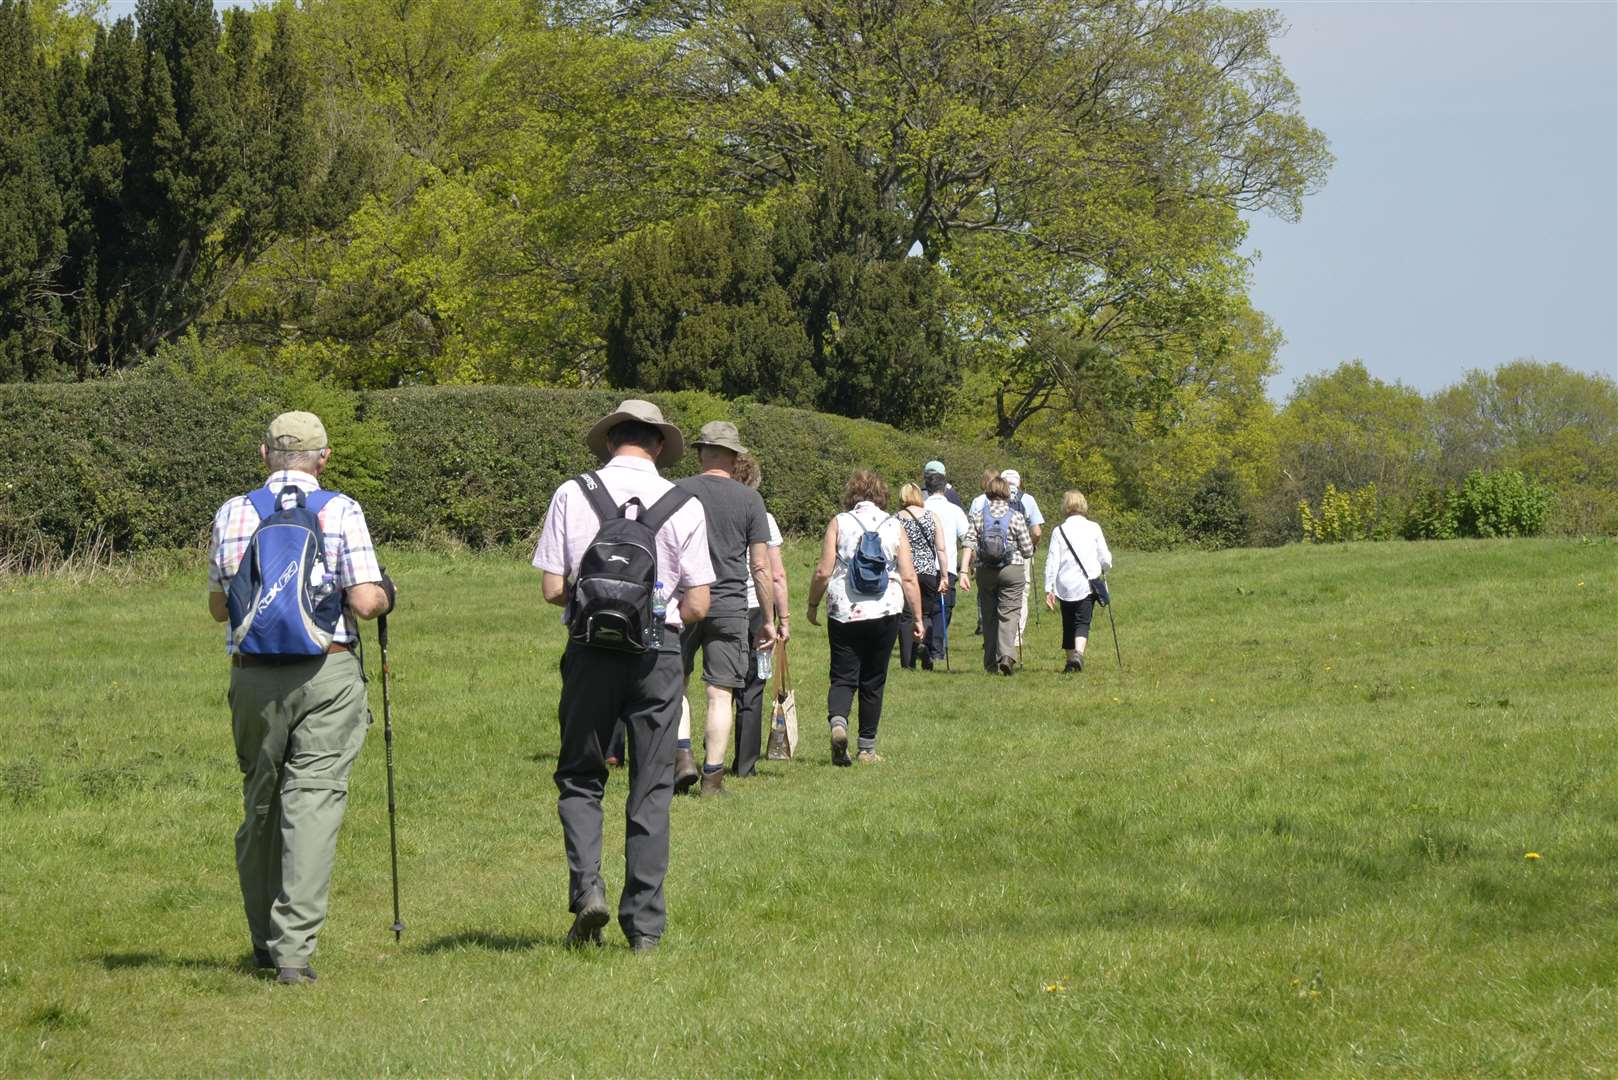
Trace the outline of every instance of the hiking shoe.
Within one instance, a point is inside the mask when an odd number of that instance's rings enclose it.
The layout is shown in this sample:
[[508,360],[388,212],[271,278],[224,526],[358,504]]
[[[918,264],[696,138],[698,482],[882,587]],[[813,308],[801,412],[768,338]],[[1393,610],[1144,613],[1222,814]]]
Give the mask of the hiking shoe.
[[312,966],[305,964],[301,966],[279,966],[275,982],[282,985],[294,985],[317,982],[317,976]]
[[852,765],[848,752],[848,738],[846,726],[841,725],[831,725],[831,758],[834,766],[846,767]]
[[675,766],[674,793],[678,795],[686,793],[698,779],[700,775],[700,771],[694,759],[693,752],[687,748],[677,750]]
[[856,755],[855,760],[862,764],[874,764],[883,762],[885,759],[873,750],[860,750]]
[[570,948],[581,948],[588,944],[602,945],[602,929],[610,919],[610,913],[601,888],[594,888],[582,901],[573,923],[566,935],[565,944]]
[[701,776],[701,783],[699,793],[700,797],[728,797],[729,793],[724,786],[724,771],[722,770],[704,771]]
[[631,953],[639,955],[650,955],[657,951],[660,941],[660,937],[649,936],[638,936],[629,938],[629,946]]
[[1015,662],[1006,657],[999,662],[999,673],[1004,676],[1010,676],[1014,674],[1015,668]]
[[1082,672],[1084,666],[1082,657],[1075,659],[1070,658],[1067,662],[1063,670],[1064,673]]
[[255,968],[260,970],[275,969],[277,965],[271,954],[265,947],[254,946],[252,951]]

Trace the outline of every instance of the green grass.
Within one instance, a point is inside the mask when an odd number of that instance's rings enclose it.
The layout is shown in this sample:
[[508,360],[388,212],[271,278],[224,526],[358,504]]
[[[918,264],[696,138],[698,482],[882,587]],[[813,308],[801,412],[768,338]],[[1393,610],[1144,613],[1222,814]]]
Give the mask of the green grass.
[[[315,988],[274,988],[249,973],[231,854],[239,804],[218,631],[206,618],[200,569],[145,580],[0,582],[0,1075],[51,1074],[1114,1075],[1611,1075],[1618,1070],[1618,772],[1612,545],[1502,540],[1124,556],[1113,579],[1125,671],[1117,671],[1103,618],[1083,676],[1060,677],[1056,619],[1034,630],[1028,672],[1008,681],[976,674],[970,623],[956,623],[954,675],[892,673],[879,766],[832,769],[823,745],[824,635],[799,624],[794,653],[806,739],[805,757],[733,786],[729,801],[676,800],[665,946],[646,960],[613,945],[581,956],[564,950],[566,876],[553,788],[559,629],[531,570],[506,558],[402,553],[392,559],[403,597],[392,648],[406,938],[392,943],[380,729],[357,768]],[[621,775],[610,785],[606,877],[621,883]],[[789,549],[799,612],[810,551]]]

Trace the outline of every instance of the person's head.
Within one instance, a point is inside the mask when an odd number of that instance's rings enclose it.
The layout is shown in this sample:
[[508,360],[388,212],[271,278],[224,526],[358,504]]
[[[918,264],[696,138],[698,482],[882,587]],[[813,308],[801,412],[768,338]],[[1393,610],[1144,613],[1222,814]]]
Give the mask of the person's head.
[[1082,515],[1087,516],[1089,512],[1087,500],[1084,494],[1077,490],[1070,490],[1064,493],[1062,504],[1062,509],[1064,516]]
[[652,424],[635,420],[625,420],[614,425],[606,431],[606,444],[611,456],[618,456],[627,449],[640,452],[631,456],[644,456],[655,461],[663,453],[664,441],[662,431]]
[[922,470],[924,479],[927,475],[936,474],[942,477],[947,477],[947,471],[943,462],[937,459],[933,459],[925,463]]
[[678,428],[664,420],[659,408],[653,403],[638,399],[625,399],[614,411],[596,422],[585,436],[586,446],[603,462],[621,456],[640,458],[652,461],[657,468],[665,468],[678,462],[685,452],[684,439]]
[[851,509],[862,501],[868,501],[882,509],[886,509],[888,498],[888,489],[881,477],[873,471],[865,469],[857,469],[851,476],[845,488],[843,503],[844,509]]
[[757,490],[761,481],[761,467],[757,458],[750,453],[738,455],[733,473],[733,478],[744,485]]
[[1006,469],[1001,472],[1001,477],[1005,479],[1011,492],[1013,497],[1017,494],[1021,487],[1020,479],[1020,473],[1013,469]]
[[706,423],[692,444],[698,450],[699,462],[704,471],[717,471],[730,475],[734,474],[737,456],[747,453],[747,448],[741,443],[738,430],[732,422],[720,420]]
[[915,483],[905,483],[900,490],[900,497],[901,509],[914,506],[919,507],[923,505],[924,501],[921,489]]
[[1000,474],[998,469],[992,467],[988,467],[983,471],[981,481],[981,487],[984,493],[989,493],[991,482],[998,478]]
[[938,494],[948,489],[948,482],[945,474],[929,471],[923,477],[923,489],[928,494]]
[[1012,496],[1010,486],[1002,476],[997,475],[986,482],[985,493],[989,499],[996,500],[1009,501]]
[[323,470],[330,456],[327,434],[320,419],[312,413],[295,411],[280,414],[271,421],[261,447],[261,456],[270,472],[297,471],[318,476]]

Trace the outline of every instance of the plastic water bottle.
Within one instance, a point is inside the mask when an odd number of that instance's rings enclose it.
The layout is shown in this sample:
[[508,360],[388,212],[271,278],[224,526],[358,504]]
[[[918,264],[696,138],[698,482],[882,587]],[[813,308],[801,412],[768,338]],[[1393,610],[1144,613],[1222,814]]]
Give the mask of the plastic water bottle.
[[768,681],[773,676],[773,649],[764,649],[757,652],[757,670],[758,678],[762,681]]
[[661,580],[654,582],[654,592],[652,601],[653,621],[651,632],[654,647],[661,647],[666,623],[666,615],[668,603],[668,591]]

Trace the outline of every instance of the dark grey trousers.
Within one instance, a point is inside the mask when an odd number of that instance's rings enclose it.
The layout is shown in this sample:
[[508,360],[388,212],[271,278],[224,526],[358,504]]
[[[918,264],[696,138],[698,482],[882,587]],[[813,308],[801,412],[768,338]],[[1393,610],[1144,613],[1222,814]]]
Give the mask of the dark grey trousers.
[[601,872],[603,819],[602,802],[608,774],[606,750],[616,722],[622,719],[627,726],[629,791],[626,806],[625,879],[619,905],[619,923],[626,937],[661,937],[666,921],[663,887],[669,859],[669,814],[672,795],[676,736],[684,679],[677,638],[670,634],[666,649],[639,655],[612,652],[569,642],[562,659],[563,684],[559,705],[561,741],[554,775],[569,867],[569,910],[575,912],[594,887],[606,891]]
[[[759,678],[757,666],[758,652],[756,648],[749,650],[749,662],[744,686],[735,696],[734,758],[733,771],[739,778],[755,775],[762,745],[764,700],[767,680]],[[756,643],[762,631],[762,608],[751,608],[749,612],[749,641]]]

